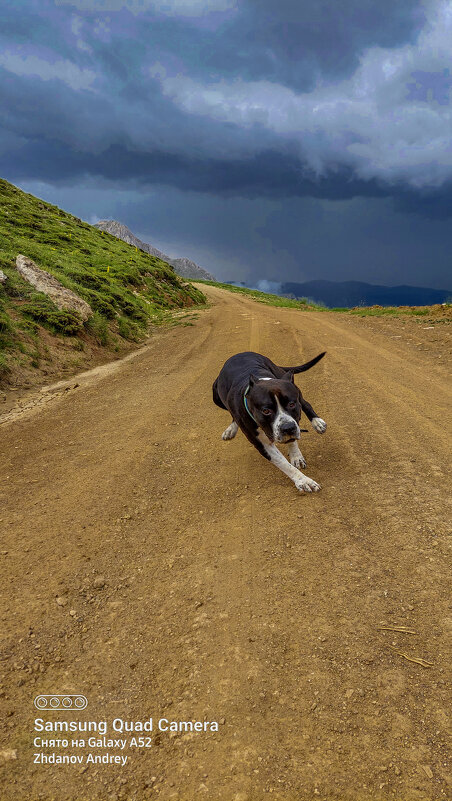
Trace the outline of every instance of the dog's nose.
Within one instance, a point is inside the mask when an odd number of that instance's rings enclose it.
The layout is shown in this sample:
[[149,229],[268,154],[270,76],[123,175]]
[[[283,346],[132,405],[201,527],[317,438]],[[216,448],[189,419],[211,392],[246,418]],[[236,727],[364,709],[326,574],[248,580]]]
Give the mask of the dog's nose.
[[280,425],[280,430],[281,434],[287,435],[291,435],[296,433],[297,431],[297,424],[293,421],[285,421]]

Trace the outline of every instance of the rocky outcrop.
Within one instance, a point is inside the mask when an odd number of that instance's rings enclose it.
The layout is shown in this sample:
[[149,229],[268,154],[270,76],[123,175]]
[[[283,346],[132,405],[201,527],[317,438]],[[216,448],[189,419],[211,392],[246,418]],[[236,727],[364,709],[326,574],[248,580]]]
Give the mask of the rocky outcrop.
[[78,313],[84,322],[91,317],[93,312],[89,304],[75,293],[62,285],[54,276],[39,268],[32,260],[19,253],[16,260],[16,267],[21,276],[31,284],[37,291],[45,293],[55,304],[60,309],[65,309],[74,311]]
[[144,242],[139,239],[123,224],[114,220],[103,220],[96,223],[96,227],[113,235],[155,257],[160,259],[170,265],[174,269],[176,273],[182,277],[194,280],[200,279],[216,281],[215,277],[195,263],[187,258],[171,258],[149,244]]
[[0,271],[0,283],[4,283],[7,279],[7,277],[5,273],[1,270]]

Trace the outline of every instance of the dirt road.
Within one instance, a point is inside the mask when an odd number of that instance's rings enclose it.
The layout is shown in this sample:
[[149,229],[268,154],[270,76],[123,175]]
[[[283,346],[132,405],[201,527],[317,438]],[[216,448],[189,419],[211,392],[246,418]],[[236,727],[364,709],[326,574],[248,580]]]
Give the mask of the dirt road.
[[[191,327],[177,327],[159,334],[136,356],[78,381],[79,386],[0,425],[2,446],[1,491],[2,685],[1,800],[161,799],[239,801],[323,799],[327,801],[433,801],[452,797],[452,771],[448,758],[452,608],[447,522],[448,395],[444,351],[445,326],[317,313],[267,307],[240,296],[207,287],[212,304]],[[329,427],[326,435],[302,434],[308,474],[323,486],[320,494],[300,495],[285,476],[258,455],[240,434],[230,443],[219,438],[230,418],[211,402],[211,383],[228,355],[251,348],[283,363],[301,363],[326,348],[327,358],[297,382]],[[108,737],[126,737],[112,730],[112,720],[143,721],[153,718],[153,747],[71,747],[34,747],[34,719],[108,721]],[[32,701],[38,693],[83,693],[90,703],[84,713],[37,712]],[[127,755],[127,764],[34,764],[33,753]],[[218,731],[168,732],[157,729],[158,721],[217,721]],[[380,630],[380,626],[406,627],[415,634]],[[426,667],[405,657],[422,658]]]

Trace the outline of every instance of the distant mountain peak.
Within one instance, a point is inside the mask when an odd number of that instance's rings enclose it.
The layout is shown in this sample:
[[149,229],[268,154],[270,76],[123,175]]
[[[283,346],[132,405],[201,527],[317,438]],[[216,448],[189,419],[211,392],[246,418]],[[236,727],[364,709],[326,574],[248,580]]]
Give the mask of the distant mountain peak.
[[134,246],[167,263],[174,268],[175,272],[182,277],[194,280],[200,279],[207,280],[216,280],[214,276],[186,257],[178,258],[171,258],[156,248],[149,244],[144,242],[134,235],[126,225],[114,220],[102,220],[94,225],[101,230],[105,231]]

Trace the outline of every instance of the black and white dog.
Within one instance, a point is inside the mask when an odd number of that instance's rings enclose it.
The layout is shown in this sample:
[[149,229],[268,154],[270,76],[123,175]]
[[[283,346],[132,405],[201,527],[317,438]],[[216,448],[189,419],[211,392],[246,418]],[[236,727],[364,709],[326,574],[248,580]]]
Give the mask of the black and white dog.
[[[315,412],[294,383],[294,375],[308,370],[323,358],[325,351],[303,365],[295,367],[281,367],[274,364],[268,357],[252,352],[245,352],[234,355],[227,360],[213,386],[213,400],[216,405],[229,411],[233,419],[222,435],[223,440],[229,440],[235,437],[239,428],[263,456],[274,464],[292,480],[299,491],[314,492],[320,489],[319,485],[300,471],[307,465],[297,443],[300,436],[299,421],[303,410],[315,431],[321,434],[326,431],[326,423]],[[274,443],[289,443],[289,462],[278,449]]]

